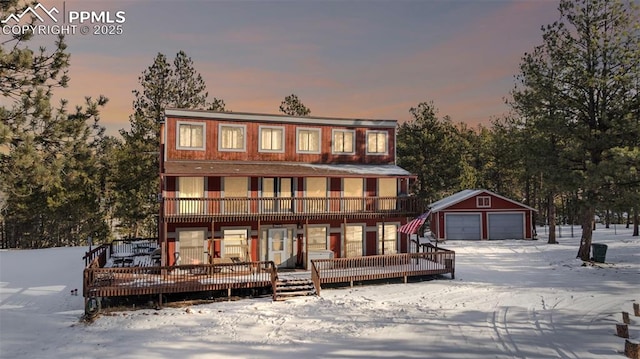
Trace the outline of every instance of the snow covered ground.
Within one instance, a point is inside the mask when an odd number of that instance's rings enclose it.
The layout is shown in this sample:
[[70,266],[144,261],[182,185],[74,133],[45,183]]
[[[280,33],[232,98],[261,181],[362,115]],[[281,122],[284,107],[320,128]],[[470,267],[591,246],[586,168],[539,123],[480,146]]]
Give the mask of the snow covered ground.
[[619,226],[616,230],[599,228],[594,233],[595,242],[608,244],[607,265],[602,267],[584,266],[576,257],[579,239],[579,228],[572,239],[566,227],[558,245],[546,245],[545,229],[539,228],[539,241],[448,242],[442,246],[456,251],[456,278],[405,284],[393,284],[322,290],[322,297],[304,297],[277,303],[265,298],[215,303],[185,308],[128,311],[100,317],[92,324],[79,323],[83,311],[83,297],[71,295],[71,290],[81,287],[84,247],[35,250],[0,251],[0,358],[314,358],[623,358],[624,340],[615,336],[615,323],[621,322],[621,311],[631,312],[631,337],[640,340],[640,317],[633,317],[632,303],[640,301],[640,238],[631,236],[631,231]]

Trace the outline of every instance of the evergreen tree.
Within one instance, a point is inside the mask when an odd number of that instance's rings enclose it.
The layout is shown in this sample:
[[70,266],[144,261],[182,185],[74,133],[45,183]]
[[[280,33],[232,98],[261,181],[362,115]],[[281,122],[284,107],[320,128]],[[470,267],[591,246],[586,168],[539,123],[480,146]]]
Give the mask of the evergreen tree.
[[164,110],[169,107],[189,109],[207,109],[219,111],[225,111],[224,101],[214,98],[213,103],[207,103],[206,86],[202,77],[195,69],[192,59],[187,56],[184,51],[179,51],[171,65],[164,54],[159,53],[150,67],[146,69],[138,79],[140,88],[133,91],[134,97],[134,113],[129,119],[131,127],[130,131],[120,130],[124,142],[115,152],[116,158],[114,176],[112,180],[115,184],[113,190],[114,216],[118,218],[121,231],[127,236],[154,236],[157,232],[157,225],[159,182],[159,137],[160,121],[164,121]]
[[279,108],[280,112],[281,112],[287,115],[294,116],[304,117],[305,116],[309,116],[311,112],[309,108],[304,105],[295,94],[292,94],[285,97],[285,98],[281,103]]
[[417,175],[418,178],[414,192],[429,203],[440,199],[456,191],[459,187],[463,165],[463,153],[460,143],[460,137],[448,117],[438,118],[436,109],[433,103],[422,102],[417,107],[409,109],[413,119],[400,125],[397,134],[397,146],[398,165]]
[[[640,135],[635,125],[632,110],[636,104],[634,88],[640,61],[640,35],[638,20],[640,16],[637,5],[631,2],[600,0],[581,0],[577,1],[561,0],[559,7],[560,19],[543,29],[543,44],[523,56],[517,87],[513,90],[514,108],[534,126],[541,125],[541,133],[548,138],[560,163],[566,163],[567,177],[576,181],[580,199],[582,235],[578,256],[584,260],[589,260],[592,234],[592,224],[596,208],[607,188],[620,183],[619,178],[611,176],[612,151],[627,146]],[[550,164],[554,158],[544,158]]]
[[[97,149],[103,138],[104,129],[99,125],[99,108],[108,101],[103,96],[95,100],[87,98],[85,107],[77,106],[73,112],[67,111],[67,102],[63,100],[57,108],[52,105],[51,100],[55,88],[66,86],[69,80],[67,74],[69,57],[63,37],[58,38],[52,51],[43,46],[34,52],[27,44],[33,35],[27,32],[13,37],[0,45],[0,94],[8,105],[0,106],[0,144],[5,145],[5,151],[0,151],[0,192],[4,195],[3,215],[6,221],[9,241],[20,247],[40,247],[64,245],[74,245],[84,242],[89,235],[96,236],[99,240],[108,237],[100,196],[104,173],[97,162]],[[14,13],[25,9],[16,7],[17,1],[4,1],[0,6],[3,19],[5,13]]]

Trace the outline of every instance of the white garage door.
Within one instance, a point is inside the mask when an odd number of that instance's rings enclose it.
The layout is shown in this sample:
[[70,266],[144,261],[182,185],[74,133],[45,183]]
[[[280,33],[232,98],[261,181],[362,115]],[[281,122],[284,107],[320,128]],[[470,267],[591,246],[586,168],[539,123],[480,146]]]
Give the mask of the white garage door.
[[480,214],[445,214],[446,230],[446,240],[476,240],[481,239],[481,235]]
[[489,239],[524,239],[524,215],[520,213],[499,214],[495,213],[494,214],[488,213],[488,235]]

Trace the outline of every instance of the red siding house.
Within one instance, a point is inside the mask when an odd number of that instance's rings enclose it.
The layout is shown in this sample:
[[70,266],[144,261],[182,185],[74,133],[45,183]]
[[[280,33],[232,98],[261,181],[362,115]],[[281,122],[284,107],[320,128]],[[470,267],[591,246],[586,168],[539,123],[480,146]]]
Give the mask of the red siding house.
[[434,237],[438,240],[522,239],[533,239],[534,233],[532,225],[534,209],[523,204],[504,197],[490,191],[480,189],[478,190],[464,190],[445,198],[430,205],[430,229]]
[[229,261],[274,261],[279,268],[306,267],[309,258],[348,257],[405,252],[408,248],[406,235],[398,233],[398,228],[423,210],[415,197],[406,195],[415,176],[395,165],[395,120],[348,119],[167,109],[161,126],[160,161],[161,199],[159,239],[163,249],[162,265],[211,263]]

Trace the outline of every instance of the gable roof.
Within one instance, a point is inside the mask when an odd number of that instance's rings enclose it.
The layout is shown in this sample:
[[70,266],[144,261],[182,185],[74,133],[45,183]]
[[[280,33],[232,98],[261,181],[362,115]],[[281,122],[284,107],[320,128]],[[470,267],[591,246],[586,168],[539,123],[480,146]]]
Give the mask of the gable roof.
[[456,193],[450,196],[444,198],[429,205],[431,212],[437,212],[465,200],[481,194],[486,194],[497,197],[514,204],[533,211],[538,211],[533,208],[521,203],[502,196],[488,190],[482,189],[470,190],[472,189],[468,189]]

